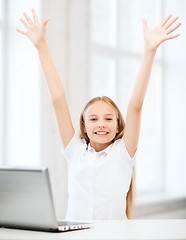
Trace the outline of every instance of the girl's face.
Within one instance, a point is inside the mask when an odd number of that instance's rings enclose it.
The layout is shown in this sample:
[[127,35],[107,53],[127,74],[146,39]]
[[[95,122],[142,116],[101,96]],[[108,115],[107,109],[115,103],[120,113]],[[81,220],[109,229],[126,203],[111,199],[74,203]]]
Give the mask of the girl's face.
[[103,101],[96,101],[88,107],[85,113],[85,125],[84,130],[87,134],[90,140],[90,144],[97,152],[102,150],[109,146],[112,142],[112,141],[118,132],[117,119],[115,109],[109,104]]

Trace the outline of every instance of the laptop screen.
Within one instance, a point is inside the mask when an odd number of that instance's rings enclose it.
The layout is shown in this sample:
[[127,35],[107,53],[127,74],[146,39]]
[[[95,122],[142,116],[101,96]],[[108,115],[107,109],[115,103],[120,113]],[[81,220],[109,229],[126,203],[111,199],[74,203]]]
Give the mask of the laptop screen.
[[6,167],[4,168],[0,168],[0,226],[10,227],[14,227],[36,229],[56,229],[58,225],[56,220],[51,190],[49,179],[49,174],[46,168],[35,169],[31,169],[11,168]]

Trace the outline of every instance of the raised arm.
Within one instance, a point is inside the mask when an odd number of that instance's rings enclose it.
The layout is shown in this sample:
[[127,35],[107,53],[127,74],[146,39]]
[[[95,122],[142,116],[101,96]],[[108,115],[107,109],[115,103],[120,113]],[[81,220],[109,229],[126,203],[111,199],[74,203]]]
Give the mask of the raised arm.
[[17,31],[27,36],[32,42],[35,46],[38,52],[40,60],[45,77],[49,90],[52,100],[55,112],[61,139],[63,143],[64,147],[66,147],[70,141],[74,134],[74,130],[71,119],[65,96],[64,88],[61,80],[55,67],[51,57],[46,39],[46,34],[47,24],[50,19],[45,20],[41,26],[36,13],[34,9],[32,9],[33,17],[33,22],[31,19],[25,12],[24,15],[27,21],[20,19],[20,20],[27,30],[28,31],[23,31],[18,29]]
[[137,148],[138,144],[140,129],[141,113],[144,100],[150,77],[152,66],[156,51],[160,44],[167,40],[175,38],[181,34],[172,34],[182,23],[175,23],[178,17],[172,18],[172,15],[169,15],[156,27],[153,29],[149,29],[145,20],[143,20],[144,34],[144,39],[145,43],[144,48],[144,54],[134,87],[131,98],[130,99],[128,108],[127,112],[125,130],[124,135],[124,139],[125,145],[131,157],[133,157]]

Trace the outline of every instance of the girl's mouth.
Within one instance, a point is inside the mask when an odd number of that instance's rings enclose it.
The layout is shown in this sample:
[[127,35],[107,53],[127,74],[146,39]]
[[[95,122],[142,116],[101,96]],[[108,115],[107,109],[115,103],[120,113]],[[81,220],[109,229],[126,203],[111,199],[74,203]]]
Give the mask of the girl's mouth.
[[108,135],[107,134],[110,132],[102,131],[98,131],[94,133],[97,135],[102,136]]

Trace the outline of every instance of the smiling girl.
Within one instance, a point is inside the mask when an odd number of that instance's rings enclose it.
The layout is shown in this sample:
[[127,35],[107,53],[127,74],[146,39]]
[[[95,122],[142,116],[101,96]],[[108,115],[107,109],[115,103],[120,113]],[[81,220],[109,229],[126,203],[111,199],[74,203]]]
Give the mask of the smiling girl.
[[87,103],[80,117],[80,134],[74,131],[65,96],[64,87],[51,58],[46,39],[47,19],[40,25],[36,12],[32,8],[33,20],[24,12],[26,20],[20,19],[27,31],[17,30],[27,36],[34,44],[38,52],[40,60],[46,80],[52,99],[61,139],[64,147],[63,153],[68,162],[68,207],[66,217],[67,220],[122,219],[131,218],[131,214],[133,193],[133,187],[132,174],[136,156],[140,130],[140,124],[142,108],[156,51],[160,44],[167,40],[178,37],[180,35],[173,32],[182,24],[177,22],[178,17],[167,16],[158,26],[153,29],[149,29],[145,20],[143,20],[144,34],[144,54],[140,68],[129,103],[127,111],[126,121],[125,124],[121,112],[113,101],[106,96],[94,98]]

